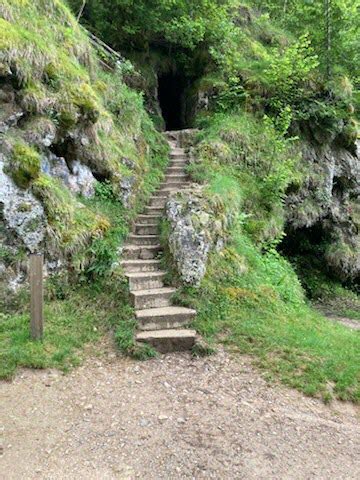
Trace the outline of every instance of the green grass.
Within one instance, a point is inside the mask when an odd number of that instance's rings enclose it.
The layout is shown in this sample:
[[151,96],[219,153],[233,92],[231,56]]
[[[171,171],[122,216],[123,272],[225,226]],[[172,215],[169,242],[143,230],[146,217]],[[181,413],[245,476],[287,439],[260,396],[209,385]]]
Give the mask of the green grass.
[[[188,169],[197,180],[208,184],[204,195],[218,195],[223,202],[225,215],[234,219],[230,226],[230,241],[224,251],[211,254],[206,276],[199,289],[184,287],[176,294],[176,302],[195,308],[199,312],[193,325],[210,345],[222,341],[230,349],[242,353],[251,354],[268,379],[280,381],[309,395],[318,396],[329,402],[331,397],[360,403],[360,333],[328,320],[311,306],[305,296],[305,292],[293,266],[275,250],[283,236],[284,213],[283,202],[284,190],[294,179],[292,171],[296,164],[297,152],[290,144],[281,140],[272,128],[248,115],[218,115],[211,119],[200,134],[196,149],[198,160]],[[358,296],[338,285],[327,290],[328,299],[336,293],[343,301],[346,293],[348,301],[341,304],[351,316],[359,317]],[[319,292],[320,286],[316,284],[312,287]]]
[[[29,328],[29,297],[26,288],[22,290],[15,296],[9,296],[8,291],[0,292],[0,310],[5,313],[0,314],[0,378],[11,378],[19,367],[43,368],[52,367],[67,371],[81,362],[86,344],[94,344],[107,332],[113,333],[120,352],[138,359],[145,359],[155,355],[154,350],[147,346],[140,346],[135,343],[134,336],[136,324],[133,309],[130,304],[128,286],[120,267],[113,267],[114,263],[120,259],[118,251],[129,232],[129,226],[162,178],[168,159],[163,146],[157,142],[157,134],[148,126],[144,128],[147,141],[151,148],[151,154],[148,163],[148,175],[142,180],[142,187],[135,198],[131,208],[124,208],[118,200],[114,187],[110,182],[97,183],[95,197],[88,199],[79,197],[75,199],[60,184],[50,190],[47,202],[54,202],[50,210],[54,212],[61,206],[53,220],[61,223],[64,235],[73,235],[73,230],[65,228],[66,224],[61,212],[66,211],[69,218],[81,215],[84,221],[71,221],[70,226],[78,232],[86,225],[85,232],[92,234],[93,219],[99,219],[106,227],[101,235],[94,235],[90,243],[82,249],[71,252],[72,269],[64,276],[55,276],[46,283],[45,322],[45,334],[42,342],[35,342],[30,339]],[[0,252],[0,258],[9,262],[7,249],[3,248]]]
[[196,307],[198,314],[193,326],[211,343],[220,340],[231,349],[240,353],[253,354],[256,362],[266,373],[266,377],[273,380],[277,379],[287,385],[298,389],[308,395],[320,396],[325,400],[336,398],[360,403],[360,333],[329,321],[309,307],[304,298],[300,284],[290,265],[285,259],[274,253],[263,255],[244,234],[235,233],[232,245],[221,255],[213,255],[205,278],[199,291],[191,288],[185,288],[178,296],[178,302]]
[[0,314],[0,379],[10,379],[19,367],[26,367],[39,369],[48,368],[56,368],[66,372],[83,361],[85,345],[96,345],[105,334],[110,333],[114,336],[120,352],[138,359],[145,359],[155,355],[155,351],[146,345],[142,346],[137,345],[134,340],[134,334],[136,326],[134,311],[130,304],[127,283],[121,272],[116,270],[102,277],[98,277],[96,280],[79,282],[75,285],[70,285],[65,277],[53,277],[46,285],[46,300],[44,310],[44,334],[43,341],[32,341],[30,337],[30,317],[28,311],[28,298],[23,298],[17,313]]
[[[96,285],[70,288],[63,285],[64,280],[60,280],[57,293],[63,299],[55,298],[47,301],[44,308],[45,332],[43,341],[31,341],[29,331],[29,316],[24,305],[21,313],[13,314],[3,314],[0,320],[0,378],[11,378],[18,367],[44,368],[53,367],[66,371],[80,362],[82,357],[82,349],[87,344],[96,342],[99,338],[116,325],[127,312],[126,293],[121,282],[117,287],[112,284],[112,290],[102,291],[105,286],[100,283]],[[54,286],[48,285],[47,290],[53,291]]]

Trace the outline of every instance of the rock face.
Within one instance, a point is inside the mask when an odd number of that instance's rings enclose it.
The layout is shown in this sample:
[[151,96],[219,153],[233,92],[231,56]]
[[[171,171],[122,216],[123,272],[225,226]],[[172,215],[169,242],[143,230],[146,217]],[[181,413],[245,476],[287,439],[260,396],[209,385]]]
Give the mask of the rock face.
[[63,157],[58,157],[49,151],[48,155],[43,157],[41,168],[43,172],[62,181],[74,194],[80,194],[87,198],[93,196],[95,192],[95,186],[96,180],[89,168],[78,161],[72,162],[70,169]]
[[212,250],[221,250],[225,244],[228,227],[232,217],[223,213],[219,215],[218,211],[223,211],[223,207],[217,198],[207,199],[200,186],[193,186],[184,192],[171,195],[166,206],[166,215],[170,224],[169,247],[182,280],[189,285],[199,286],[206,272],[206,267],[209,254]]
[[0,153],[0,221],[4,222],[6,228],[22,242],[29,252],[33,253],[39,250],[44,239],[45,225],[45,217],[43,208],[41,204],[30,192],[21,189],[17,187],[10,177],[3,172],[4,164],[3,156]]
[[295,240],[298,231],[315,227],[325,236],[327,245],[324,254],[324,260],[332,271],[343,280],[357,279],[360,275],[360,167],[360,141],[354,153],[342,148],[330,145],[320,147],[308,144],[303,145],[303,165],[306,172],[305,181],[299,190],[288,194],[286,201],[287,221],[290,234]]

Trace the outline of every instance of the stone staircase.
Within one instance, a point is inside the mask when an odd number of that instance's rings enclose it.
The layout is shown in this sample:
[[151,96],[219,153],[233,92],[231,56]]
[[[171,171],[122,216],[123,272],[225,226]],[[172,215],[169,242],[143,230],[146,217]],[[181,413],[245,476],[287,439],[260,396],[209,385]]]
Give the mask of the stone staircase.
[[179,191],[187,185],[188,181],[185,169],[188,159],[184,149],[179,147],[179,132],[167,132],[166,135],[171,149],[170,160],[164,181],[150,199],[149,205],[145,208],[144,213],[138,216],[135,223],[133,233],[129,236],[123,252],[124,259],[121,263],[129,282],[129,286],[138,324],[137,341],[149,344],[162,353],[192,349],[196,340],[196,331],[185,328],[196,315],[194,310],[173,305],[172,296],[177,289],[164,286],[164,277],[166,272],[161,269],[160,257],[162,252],[159,236],[159,222],[164,213],[164,208],[169,194],[173,191]]

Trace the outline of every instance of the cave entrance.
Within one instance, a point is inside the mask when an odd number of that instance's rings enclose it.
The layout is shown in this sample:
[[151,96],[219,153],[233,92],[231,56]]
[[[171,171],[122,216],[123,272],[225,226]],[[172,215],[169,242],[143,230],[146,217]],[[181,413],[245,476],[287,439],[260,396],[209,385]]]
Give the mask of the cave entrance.
[[158,83],[158,93],[160,106],[165,123],[166,130],[180,130],[187,127],[186,122],[186,100],[185,91],[189,84],[189,83],[185,76],[178,73],[169,72],[159,76]]

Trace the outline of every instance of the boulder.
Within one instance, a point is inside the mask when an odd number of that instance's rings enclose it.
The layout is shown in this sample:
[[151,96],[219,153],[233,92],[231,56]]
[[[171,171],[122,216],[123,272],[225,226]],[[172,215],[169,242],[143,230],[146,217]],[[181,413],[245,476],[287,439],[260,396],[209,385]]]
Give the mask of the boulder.
[[170,231],[168,239],[169,248],[181,278],[185,283],[195,286],[199,286],[206,272],[206,267],[210,251],[221,250],[226,242],[228,229],[233,217],[231,212],[225,212],[224,207],[218,198],[214,197],[210,199],[205,195],[202,187],[193,185],[191,189],[185,190],[170,196],[166,206],[166,216],[170,225]]

